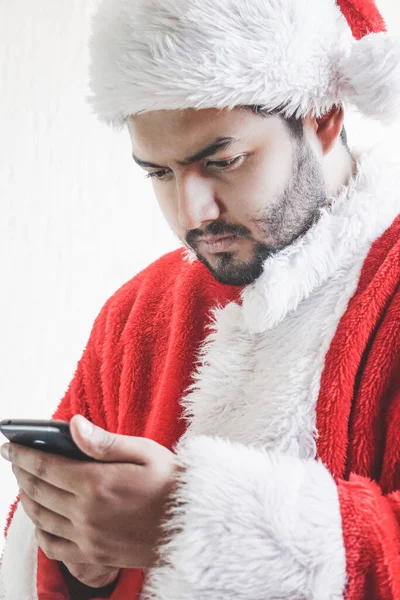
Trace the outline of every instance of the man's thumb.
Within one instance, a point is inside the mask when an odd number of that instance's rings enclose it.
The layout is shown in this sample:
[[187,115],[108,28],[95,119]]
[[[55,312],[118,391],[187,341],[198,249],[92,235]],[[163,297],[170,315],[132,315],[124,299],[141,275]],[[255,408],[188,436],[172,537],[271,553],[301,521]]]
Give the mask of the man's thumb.
[[[105,430],[95,425],[81,415],[74,415],[70,422],[70,428],[72,436],[75,442],[82,451],[93,458],[98,460],[110,462],[130,462],[138,464],[144,464],[147,462],[146,451],[140,438],[136,438],[112,433]],[[151,442],[151,440],[142,440],[145,442]]]
[[75,415],[70,422],[70,428],[72,436],[75,442],[82,451],[93,458],[100,460],[118,460],[118,458],[111,456],[113,446],[115,446],[116,438],[120,436],[111,433],[93,424],[81,415]]

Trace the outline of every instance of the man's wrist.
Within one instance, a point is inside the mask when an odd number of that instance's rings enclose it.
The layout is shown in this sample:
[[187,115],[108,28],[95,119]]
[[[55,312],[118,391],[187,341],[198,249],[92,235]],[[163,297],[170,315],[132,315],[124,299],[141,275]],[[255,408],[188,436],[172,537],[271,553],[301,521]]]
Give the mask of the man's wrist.
[[65,564],[59,561],[59,565],[65,581],[66,582],[71,599],[90,600],[95,597],[98,598],[109,598],[115,589],[118,583],[121,571],[119,570],[114,581],[102,587],[96,587],[88,586],[84,584],[72,575]]

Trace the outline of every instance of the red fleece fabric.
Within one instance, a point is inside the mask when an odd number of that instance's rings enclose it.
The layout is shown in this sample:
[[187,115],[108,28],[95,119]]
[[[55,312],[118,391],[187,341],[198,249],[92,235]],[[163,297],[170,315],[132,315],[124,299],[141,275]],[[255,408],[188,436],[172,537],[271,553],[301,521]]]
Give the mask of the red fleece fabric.
[[375,3],[374,0],[337,0],[337,3],[346,19],[352,31],[354,37],[359,40],[366,35],[372,33],[378,33],[386,31],[386,24]]
[[[348,576],[346,600],[398,600],[400,596],[400,444],[398,435],[400,423],[400,312],[400,216],[380,239],[373,244],[361,274],[357,290],[340,322],[326,358],[317,407],[318,455],[336,479],[341,507]],[[183,260],[183,249],[164,256],[127,283],[107,301],[95,321],[87,344],[70,385],[52,418],[69,421],[78,412],[106,430],[126,435],[148,437],[171,449],[186,429],[179,400],[191,383],[196,364],[196,351],[206,336],[211,319],[210,308],[233,301],[240,303],[240,289],[216,283],[206,268],[198,261],[192,264]],[[57,564],[38,550],[37,588],[39,600],[68,600],[69,596]],[[111,596],[112,600],[138,599],[143,583],[143,572],[139,569],[124,569],[118,585]],[[7,520],[6,533],[16,506],[15,502]]]
[[317,409],[318,454],[337,481],[347,562],[346,566],[348,581],[345,600],[396,600],[400,598],[400,326],[400,217],[373,246],[363,268],[357,290],[340,322],[326,358]]

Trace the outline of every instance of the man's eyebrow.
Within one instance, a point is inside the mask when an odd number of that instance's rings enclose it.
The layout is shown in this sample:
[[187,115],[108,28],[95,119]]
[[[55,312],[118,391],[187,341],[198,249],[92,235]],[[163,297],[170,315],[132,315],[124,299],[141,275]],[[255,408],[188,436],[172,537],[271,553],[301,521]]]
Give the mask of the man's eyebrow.
[[[179,165],[185,166],[190,165],[202,159],[213,155],[220,151],[225,149],[235,143],[239,142],[240,138],[230,137],[219,137],[200,151],[182,161],[177,161]],[[145,161],[141,160],[132,153],[133,160],[140,166],[144,168],[152,168],[165,169],[166,167]]]

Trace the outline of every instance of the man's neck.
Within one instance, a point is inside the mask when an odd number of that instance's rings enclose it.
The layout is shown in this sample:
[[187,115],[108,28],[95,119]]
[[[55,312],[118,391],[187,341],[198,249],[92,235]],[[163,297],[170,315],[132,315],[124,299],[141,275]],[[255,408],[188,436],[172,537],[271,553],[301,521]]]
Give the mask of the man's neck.
[[341,141],[338,141],[334,148],[325,158],[323,168],[327,188],[327,193],[328,197],[334,197],[339,193],[343,186],[348,184],[350,178],[356,174],[356,160],[346,148]]

